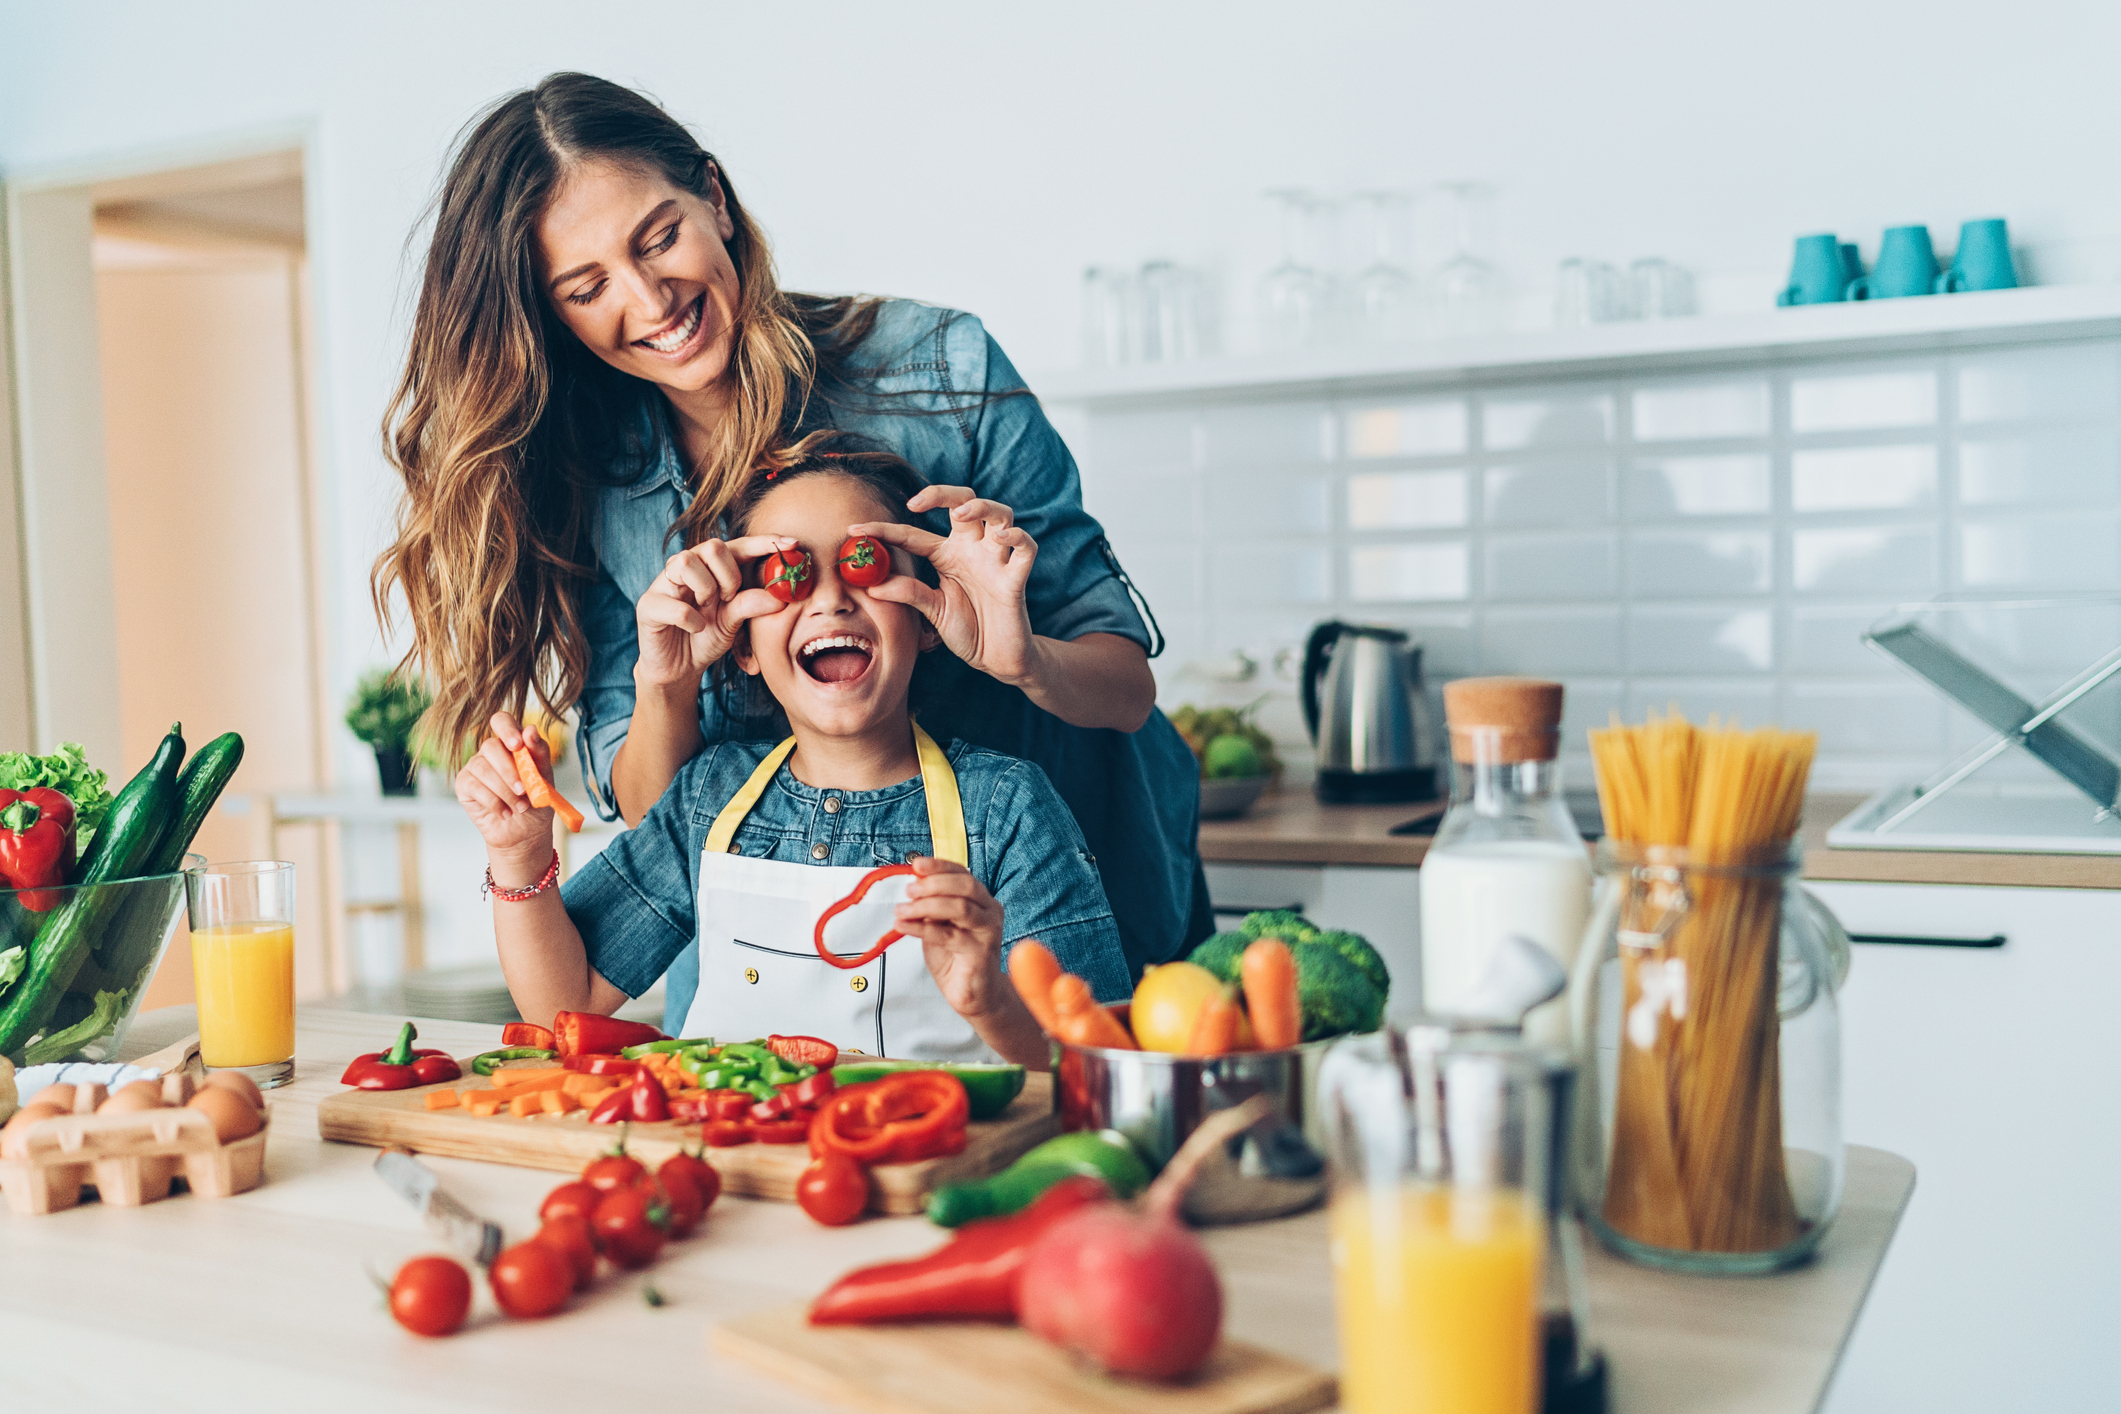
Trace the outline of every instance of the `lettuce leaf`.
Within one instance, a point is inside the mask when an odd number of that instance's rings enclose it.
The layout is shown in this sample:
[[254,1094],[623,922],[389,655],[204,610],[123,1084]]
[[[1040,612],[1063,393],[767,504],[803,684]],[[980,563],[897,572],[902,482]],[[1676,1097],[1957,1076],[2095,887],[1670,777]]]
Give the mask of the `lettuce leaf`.
[[59,790],[74,803],[76,814],[76,834],[78,845],[84,848],[113,801],[106,773],[89,765],[79,743],[64,742],[57,752],[44,756],[0,751],[0,789],[23,791],[41,786]]

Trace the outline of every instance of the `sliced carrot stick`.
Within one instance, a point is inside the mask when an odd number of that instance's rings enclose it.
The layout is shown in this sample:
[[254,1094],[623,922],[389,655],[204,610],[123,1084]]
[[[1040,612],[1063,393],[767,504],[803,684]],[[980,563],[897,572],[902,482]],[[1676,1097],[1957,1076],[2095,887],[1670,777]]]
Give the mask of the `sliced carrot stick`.
[[1043,1030],[1050,1034],[1056,1033],[1057,1018],[1052,1002],[1053,984],[1063,973],[1053,954],[1036,940],[1023,939],[1010,948],[1007,960],[1009,975],[1018,993]]
[[562,1067],[525,1067],[513,1068],[501,1067],[494,1070],[489,1077],[496,1089],[515,1090],[527,1085],[540,1084],[549,1081],[557,1082],[574,1073]]
[[425,1098],[425,1105],[428,1110],[439,1110],[460,1107],[459,1093],[453,1089],[445,1089],[429,1092]]
[[1051,1002],[1056,1015],[1056,1038],[1074,1045],[1133,1050],[1140,1049],[1114,1015],[1097,1003],[1086,981],[1075,974],[1062,973],[1052,986]]
[[541,1112],[548,1114],[563,1114],[581,1107],[578,1099],[562,1090],[541,1092],[537,1097]]
[[1290,950],[1280,939],[1262,938],[1248,945],[1241,959],[1241,977],[1251,1024],[1261,1049],[1274,1050],[1295,1046],[1301,1041],[1302,1023],[1296,963]]
[[551,807],[571,832],[579,833],[585,822],[584,816],[559,793],[538,766],[527,746],[519,746],[511,753],[519,779],[524,788],[528,799],[534,807]]
[[579,1072],[569,1074],[561,1084],[561,1091],[585,1100],[615,1087],[613,1082],[602,1076]]
[[543,1093],[516,1093],[508,1100],[508,1107],[513,1115],[527,1118],[542,1111]]
[[1208,1001],[1197,1015],[1187,1043],[1186,1055],[1199,1057],[1212,1057],[1224,1055],[1238,1049],[1243,1012],[1238,1003],[1235,987],[1226,985],[1220,994]]
[[486,1090],[468,1090],[460,1093],[461,1105],[471,1113],[486,1116],[494,1115],[507,1097],[502,1091],[488,1089]]

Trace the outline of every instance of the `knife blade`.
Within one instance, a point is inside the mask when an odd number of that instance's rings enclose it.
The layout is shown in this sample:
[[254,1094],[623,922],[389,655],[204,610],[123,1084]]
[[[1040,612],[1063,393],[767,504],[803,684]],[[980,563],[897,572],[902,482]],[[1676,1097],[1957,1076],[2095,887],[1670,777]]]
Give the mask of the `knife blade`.
[[438,1176],[407,1151],[393,1149],[380,1153],[373,1167],[380,1178],[419,1212],[428,1228],[455,1249],[483,1266],[490,1265],[502,1248],[504,1240],[501,1227],[479,1217],[440,1187]]

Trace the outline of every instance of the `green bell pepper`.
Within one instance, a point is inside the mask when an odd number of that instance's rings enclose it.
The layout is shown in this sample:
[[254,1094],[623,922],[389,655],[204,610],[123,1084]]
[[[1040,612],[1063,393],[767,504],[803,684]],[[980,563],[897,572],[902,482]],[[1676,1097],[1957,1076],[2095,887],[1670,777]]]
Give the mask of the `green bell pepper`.
[[694,1049],[708,1049],[714,1046],[713,1038],[705,1037],[668,1039],[626,1047],[620,1053],[625,1059],[638,1059],[647,1053],[676,1053]]
[[957,1078],[965,1087],[970,1105],[970,1119],[977,1121],[993,1119],[1005,1111],[1025,1086],[1025,1068],[1019,1065],[942,1063],[911,1060],[865,1059],[839,1065],[834,1070],[836,1089],[913,1070],[940,1070]]
[[502,1062],[525,1059],[556,1059],[556,1051],[532,1047],[510,1047],[487,1052],[474,1057],[470,1063],[473,1073],[482,1076],[490,1076],[498,1064]]
[[1152,1174],[1131,1143],[1115,1131],[1062,1134],[1028,1151],[1002,1172],[974,1182],[947,1185],[932,1192],[927,1201],[927,1214],[935,1224],[953,1228],[975,1220],[1014,1214],[1029,1206],[1062,1179],[1077,1175],[1100,1177],[1119,1199],[1130,1198],[1147,1186]]

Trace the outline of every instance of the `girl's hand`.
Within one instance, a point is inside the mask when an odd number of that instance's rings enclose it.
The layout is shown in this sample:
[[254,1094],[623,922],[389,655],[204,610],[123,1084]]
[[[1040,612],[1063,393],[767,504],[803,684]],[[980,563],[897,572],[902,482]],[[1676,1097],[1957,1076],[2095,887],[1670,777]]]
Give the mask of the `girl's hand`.
[[931,588],[909,575],[896,575],[865,592],[877,599],[905,604],[924,615],[953,653],[971,666],[1011,685],[1026,686],[1035,675],[1037,652],[1025,604],[1025,589],[1038,551],[1034,539],[1015,525],[1010,507],[976,496],[968,487],[932,486],[907,503],[914,512],[950,507],[951,532],[947,538],[899,522],[853,524],[848,534],[873,536],[929,560],[940,575],[941,588]]
[[489,722],[493,732],[455,777],[453,790],[486,844],[495,883],[505,888],[527,887],[541,879],[552,857],[552,809],[530,807],[510,754],[518,745],[527,745],[541,769],[551,776],[551,758],[541,734],[524,731],[512,714],[496,713]]
[[711,539],[673,555],[636,604],[639,655],[634,674],[638,686],[697,688],[702,673],[729,652],[744,622],[779,611],[784,605],[764,589],[743,587],[748,563],[798,543],[789,537],[751,536],[729,541]]
[[1003,909],[987,889],[964,865],[931,856],[916,856],[912,861],[916,877],[907,889],[907,901],[895,907],[894,924],[902,933],[922,940],[925,962],[946,1000],[961,1015],[971,1020],[993,1012],[1004,997],[1015,998],[1001,965]]

